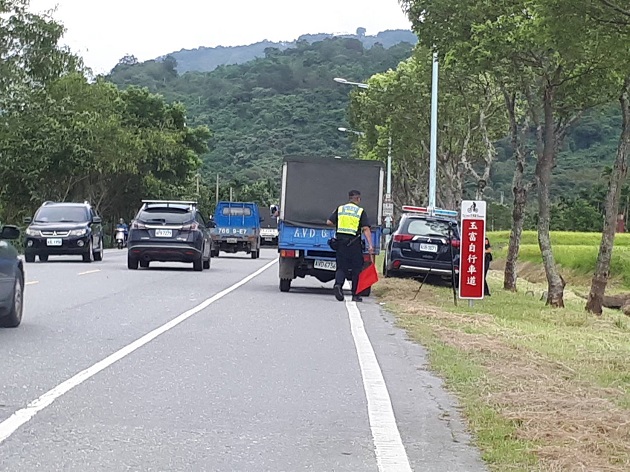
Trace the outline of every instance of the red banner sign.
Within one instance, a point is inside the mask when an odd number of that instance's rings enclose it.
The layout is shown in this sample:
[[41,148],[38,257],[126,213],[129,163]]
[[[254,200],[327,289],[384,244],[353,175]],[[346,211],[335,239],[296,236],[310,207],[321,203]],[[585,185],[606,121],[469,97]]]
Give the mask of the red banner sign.
[[486,206],[485,201],[463,201],[461,209],[461,234],[460,257],[459,288],[459,297],[463,299],[483,299],[484,293],[485,241],[485,220]]

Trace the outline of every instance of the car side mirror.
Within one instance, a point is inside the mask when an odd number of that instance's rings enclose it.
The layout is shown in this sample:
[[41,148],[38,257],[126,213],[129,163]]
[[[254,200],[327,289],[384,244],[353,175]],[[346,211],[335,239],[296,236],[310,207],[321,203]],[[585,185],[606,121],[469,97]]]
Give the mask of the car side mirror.
[[19,238],[20,236],[20,230],[15,226],[9,225],[5,225],[0,232],[0,239],[7,240],[15,240]]
[[101,224],[102,220],[101,217],[97,216],[95,216],[94,218],[93,216],[92,222],[96,224]]
[[206,225],[206,228],[214,228],[216,227],[216,223],[213,221],[208,221]]
[[30,217],[25,217],[24,216],[23,221],[26,224],[30,224],[32,222],[32,218]]

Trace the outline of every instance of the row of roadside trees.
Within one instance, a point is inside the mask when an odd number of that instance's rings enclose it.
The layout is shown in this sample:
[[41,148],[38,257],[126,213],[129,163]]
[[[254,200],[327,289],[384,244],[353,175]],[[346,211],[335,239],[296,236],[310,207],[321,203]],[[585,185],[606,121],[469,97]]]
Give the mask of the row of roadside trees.
[[[370,77],[368,90],[353,93],[349,114],[353,127],[366,131],[365,139],[357,141],[356,152],[363,157],[381,159],[385,156],[390,135],[395,151],[394,169],[394,194],[405,200],[394,203],[423,204],[426,200],[430,128],[431,56],[436,51],[440,61],[440,87],[438,163],[438,204],[455,208],[463,196],[466,182],[474,181],[476,198],[483,198],[496,152],[493,143],[506,135],[510,136],[515,169],[513,183],[512,226],[504,278],[504,289],[517,290],[516,264],[529,194],[536,194],[538,240],[548,281],[547,304],[562,308],[565,284],[556,267],[549,233],[552,208],[550,191],[553,169],[567,132],[586,111],[617,99],[623,116],[618,150],[608,182],[602,238],[597,264],[586,309],[601,315],[603,297],[608,277],[620,197],[627,172],[627,155],[630,145],[630,57],[627,53],[630,40],[630,10],[622,0],[499,0],[400,0],[419,39],[414,55],[395,69]],[[526,166],[534,166],[534,179],[526,178]]]
[[193,197],[195,192],[195,177],[201,169],[201,155],[206,152],[210,131],[205,127],[187,127],[185,110],[181,105],[166,103],[163,98],[138,87],[129,87],[123,91],[101,78],[93,78],[80,59],[58,44],[65,29],[47,14],[32,14],[28,0],[8,0],[0,3],[0,220],[12,222],[21,221],[23,216],[29,216],[44,200],[77,201],[89,200],[105,218],[131,217],[143,198]]

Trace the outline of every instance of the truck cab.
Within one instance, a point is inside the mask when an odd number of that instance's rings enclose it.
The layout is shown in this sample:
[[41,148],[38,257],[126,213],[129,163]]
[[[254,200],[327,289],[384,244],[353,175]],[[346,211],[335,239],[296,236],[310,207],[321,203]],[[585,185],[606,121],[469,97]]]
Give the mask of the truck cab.
[[261,222],[265,219],[260,215],[257,203],[249,202],[239,202],[219,201],[216,207],[213,220],[216,225],[212,232],[212,237],[214,242],[213,257],[218,257],[220,251],[231,253],[244,252],[251,255],[252,260],[260,257],[261,235]]

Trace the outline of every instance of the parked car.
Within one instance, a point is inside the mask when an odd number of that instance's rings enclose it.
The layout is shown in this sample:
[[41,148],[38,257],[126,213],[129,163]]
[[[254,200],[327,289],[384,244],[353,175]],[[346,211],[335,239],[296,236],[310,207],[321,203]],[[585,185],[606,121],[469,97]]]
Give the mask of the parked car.
[[459,271],[459,257],[460,235],[459,223],[454,217],[433,215],[420,212],[410,212],[402,214],[398,227],[391,237],[386,249],[383,264],[383,273],[385,277],[406,277],[430,274],[438,276],[450,281],[454,274],[456,284]]
[[201,271],[210,267],[213,244],[209,229],[213,227],[215,223],[211,220],[206,220],[198,210],[196,202],[186,201],[143,200],[142,205],[131,225],[128,237],[128,268],[134,270],[139,267],[148,268],[151,261],[192,263],[195,271]]
[[30,223],[26,230],[24,255],[26,262],[34,262],[37,255],[42,262],[48,261],[50,255],[81,255],[84,262],[101,261],[104,255],[103,229],[100,217],[88,202],[78,203],[48,201],[43,203],[32,218],[26,218],[25,222]]
[[7,241],[19,239],[20,233],[18,227],[6,225],[0,231],[0,327],[16,327],[21,323],[23,311],[24,281],[24,271],[21,259],[18,256],[18,251]]

